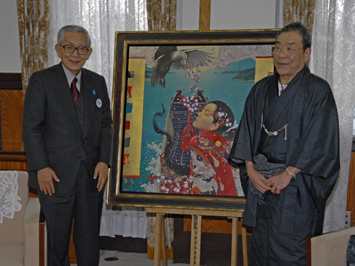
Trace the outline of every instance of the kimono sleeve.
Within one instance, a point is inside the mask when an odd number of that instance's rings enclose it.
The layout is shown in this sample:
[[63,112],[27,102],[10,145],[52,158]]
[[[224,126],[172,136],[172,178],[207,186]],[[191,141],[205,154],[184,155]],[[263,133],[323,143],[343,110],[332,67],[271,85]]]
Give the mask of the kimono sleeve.
[[270,78],[265,78],[254,85],[249,94],[246,101],[244,108],[243,114],[239,125],[237,131],[230,154],[227,160],[233,165],[237,165],[243,163],[246,161],[252,161],[254,156],[256,152],[260,141],[261,119],[262,111],[264,106],[264,102],[265,96],[269,82]]
[[298,140],[297,145],[287,165],[296,167],[309,174],[315,176],[326,178],[333,176],[340,169],[339,154],[339,132],[338,117],[336,105],[331,89],[327,83],[319,78],[319,80],[314,81],[310,84],[311,88],[307,97],[307,102],[304,111],[301,138]]

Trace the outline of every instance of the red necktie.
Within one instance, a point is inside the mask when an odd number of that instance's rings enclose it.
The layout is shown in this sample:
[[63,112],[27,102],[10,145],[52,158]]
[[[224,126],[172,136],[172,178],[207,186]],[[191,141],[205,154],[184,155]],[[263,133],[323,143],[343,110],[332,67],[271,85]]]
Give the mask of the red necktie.
[[282,88],[280,92],[280,95],[283,93],[288,84],[284,85],[283,86],[280,82],[281,86],[281,88]]
[[77,78],[75,77],[72,82],[71,85],[71,93],[77,107],[78,104],[79,94],[79,93],[76,86]]

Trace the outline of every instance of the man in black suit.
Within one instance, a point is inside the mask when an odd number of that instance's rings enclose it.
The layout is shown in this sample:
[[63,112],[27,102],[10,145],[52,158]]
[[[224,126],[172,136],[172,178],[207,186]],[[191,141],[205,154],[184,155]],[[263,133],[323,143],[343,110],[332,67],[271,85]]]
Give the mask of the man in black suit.
[[70,265],[68,253],[72,219],[74,215],[74,241],[78,265],[89,266],[97,266],[99,262],[99,230],[104,186],[106,182],[111,157],[112,123],[110,107],[106,84],[103,77],[82,67],[90,56],[92,52],[90,36],[84,28],[74,25],[69,25],[61,28],[58,33],[57,43],[55,49],[62,63],[35,73],[31,76],[25,97],[23,123],[23,137],[27,158],[29,174],[29,186],[37,189],[42,209],[46,218],[48,234],[48,265]]

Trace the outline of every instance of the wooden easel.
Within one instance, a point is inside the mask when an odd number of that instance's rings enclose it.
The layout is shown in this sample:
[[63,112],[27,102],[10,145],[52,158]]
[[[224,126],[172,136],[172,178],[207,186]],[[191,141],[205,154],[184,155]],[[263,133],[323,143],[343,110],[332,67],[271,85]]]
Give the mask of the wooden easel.
[[[152,213],[156,214],[155,244],[154,255],[154,266],[160,266],[161,258],[162,256],[163,266],[167,266],[167,260],[165,240],[164,217],[167,214],[191,215],[192,217],[191,239],[190,260],[190,266],[200,266],[201,242],[201,230],[202,216],[212,216],[227,217],[228,219],[232,219],[232,223],[231,264],[233,266],[237,266],[238,236],[238,221],[242,218],[243,212],[242,210],[219,211],[220,210],[205,210],[193,209],[175,208],[150,207],[146,208],[146,213]],[[247,241],[246,228],[242,227],[242,242],[244,266],[248,266],[247,251]]]

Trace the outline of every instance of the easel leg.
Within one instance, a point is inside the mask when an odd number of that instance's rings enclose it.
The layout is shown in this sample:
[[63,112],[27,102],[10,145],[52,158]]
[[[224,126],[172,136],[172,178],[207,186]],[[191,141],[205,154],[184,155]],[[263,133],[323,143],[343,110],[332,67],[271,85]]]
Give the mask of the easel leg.
[[238,246],[238,222],[239,218],[235,217],[233,217],[232,220],[232,235],[231,252],[231,266],[237,266],[237,262]]
[[167,266],[167,255],[166,248],[165,233],[165,229],[164,218],[162,222],[161,235],[161,245],[162,251],[161,253],[163,262],[163,266]]
[[162,245],[161,240],[161,233],[164,228],[162,228],[163,221],[164,217],[164,214],[158,214],[157,212],[156,217],[156,225],[155,232],[154,257],[154,266],[160,266],[161,250]]
[[242,226],[242,238],[243,254],[243,258],[244,266],[248,266],[248,260],[247,243],[247,236],[246,227]]
[[200,215],[192,215],[191,237],[190,260],[190,266],[200,266],[200,262],[201,244],[201,230],[202,216]]

